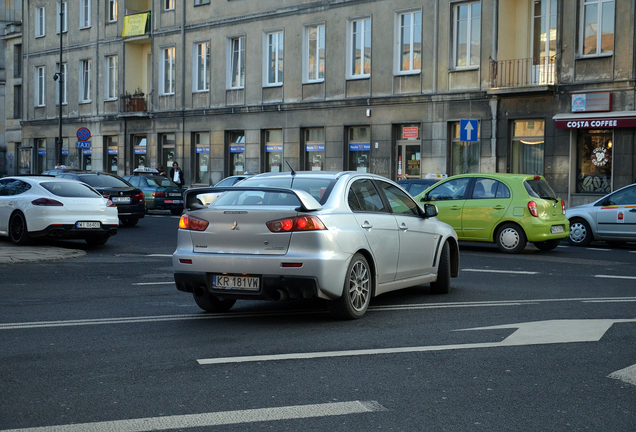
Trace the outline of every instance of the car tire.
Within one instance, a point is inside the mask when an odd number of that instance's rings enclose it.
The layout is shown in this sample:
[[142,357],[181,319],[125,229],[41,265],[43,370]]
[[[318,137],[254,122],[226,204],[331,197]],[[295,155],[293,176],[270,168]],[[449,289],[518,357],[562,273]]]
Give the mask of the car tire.
[[208,293],[201,294],[196,291],[193,296],[196,303],[201,309],[207,312],[227,312],[232,308],[236,301],[235,299],[224,299],[222,300],[215,296]]
[[14,244],[22,246],[26,245],[30,243],[30,236],[29,236],[25,217],[22,213],[18,211],[11,215],[9,222],[9,235],[10,239]]
[[127,227],[131,227],[136,225],[138,223],[139,219],[140,218],[134,217],[125,217],[127,218],[122,218],[120,219],[123,225]]
[[437,274],[437,280],[430,283],[430,291],[434,294],[447,294],[450,292],[451,284],[451,270],[450,247],[446,241],[441,252]]
[[361,253],[356,253],[351,260],[347,270],[341,297],[335,300],[330,303],[330,311],[333,317],[341,319],[360,319],[366,312],[369,305],[372,292],[373,278],[369,264],[365,257]]
[[109,238],[109,236],[101,236],[97,237],[89,237],[85,239],[85,240],[88,245],[95,246],[100,246],[106,244]]
[[587,221],[583,219],[579,218],[574,218],[570,220],[570,229],[568,239],[569,243],[574,246],[586,246],[590,244],[593,240],[593,236],[591,228]]
[[549,240],[541,242],[533,242],[534,246],[538,248],[539,250],[544,251],[551,251],[558,247],[561,241],[560,239],[552,239],[554,240]]
[[172,215],[179,216],[183,213],[183,209],[172,209],[170,210]]
[[519,225],[512,223],[505,223],[497,231],[495,241],[501,252],[514,254],[515,253],[520,253],[525,247],[527,243],[527,238],[524,231]]

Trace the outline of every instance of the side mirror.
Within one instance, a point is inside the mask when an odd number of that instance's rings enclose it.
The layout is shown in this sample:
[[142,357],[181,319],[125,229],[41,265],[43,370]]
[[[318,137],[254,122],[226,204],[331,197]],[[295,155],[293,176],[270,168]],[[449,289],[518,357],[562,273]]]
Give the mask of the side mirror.
[[430,204],[425,204],[424,208],[426,217],[434,217],[438,215],[438,209],[436,205]]

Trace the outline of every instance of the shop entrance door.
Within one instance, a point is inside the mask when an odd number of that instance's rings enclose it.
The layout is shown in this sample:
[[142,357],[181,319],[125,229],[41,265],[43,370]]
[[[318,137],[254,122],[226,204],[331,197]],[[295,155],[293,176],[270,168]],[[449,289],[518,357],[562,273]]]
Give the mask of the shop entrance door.
[[397,141],[397,156],[396,161],[397,165],[396,169],[397,175],[397,180],[400,180],[412,178],[421,178],[421,149],[419,141],[415,144],[411,141]]

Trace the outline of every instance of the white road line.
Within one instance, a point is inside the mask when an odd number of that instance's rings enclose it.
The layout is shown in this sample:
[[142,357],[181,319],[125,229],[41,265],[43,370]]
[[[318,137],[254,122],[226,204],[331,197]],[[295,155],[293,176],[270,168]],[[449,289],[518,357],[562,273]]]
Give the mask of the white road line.
[[[235,312],[212,314],[204,314],[204,313],[150,316],[92,319],[12,323],[0,323],[0,330],[6,330],[61,327],[118,324],[200,320],[254,318],[316,314],[327,314],[326,310],[314,310],[251,312],[247,313]],[[518,300],[483,302],[454,302],[434,304],[416,304],[393,306],[389,305],[385,306],[369,307],[368,312],[402,311],[409,310],[478,307],[536,305],[541,303],[570,302],[617,302],[636,301],[636,297],[602,297],[600,298],[574,298]]]
[[596,275],[593,277],[598,278],[602,278],[617,279],[621,279],[636,280],[636,276],[629,276],[609,275]]
[[586,248],[587,250],[598,251],[612,251],[612,249],[596,248]]
[[174,255],[170,254],[148,254],[145,256],[150,257],[171,257]]
[[166,284],[174,285],[175,282],[173,281],[168,281],[164,282],[154,282],[136,283],[131,284],[137,286],[144,285],[168,285]]
[[624,299],[620,300],[593,300],[585,301],[582,303],[612,303],[631,302],[636,302],[636,299]]
[[621,370],[614,372],[608,376],[608,378],[617,379],[625,382],[631,384],[636,385],[636,364]]
[[474,272],[493,273],[514,274],[525,274],[529,275],[534,274],[539,274],[539,272],[525,271],[502,270],[485,269],[461,269],[462,272]]
[[191,428],[273,421],[359,414],[373,412],[386,411],[385,407],[374,401],[351,401],[320,404],[289,406],[281,407],[230,411],[211,413],[155,417],[113,421],[53,426],[6,430],[1,432],[85,432],[104,431],[137,432]]

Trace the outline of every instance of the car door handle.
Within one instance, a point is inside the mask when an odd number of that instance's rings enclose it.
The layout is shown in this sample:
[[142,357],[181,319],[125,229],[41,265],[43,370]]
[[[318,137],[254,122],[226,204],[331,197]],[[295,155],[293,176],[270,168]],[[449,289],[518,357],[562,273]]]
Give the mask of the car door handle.
[[636,208],[633,208],[628,211],[633,213],[636,212]]
[[405,231],[408,230],[408,226],[404,223],[401,223],[399,227],[400,229]]
[[498,210],[505,209],[505,206],[501,205],[497,205],[493,207],[495,208],[494,209]]
[[448,208],[451,210],[459,210],[462,208],[459,206],[452,206]]
[[371,229],[373,225],[372,225],[367,221],[366,221],[360,226],[364,229]]

